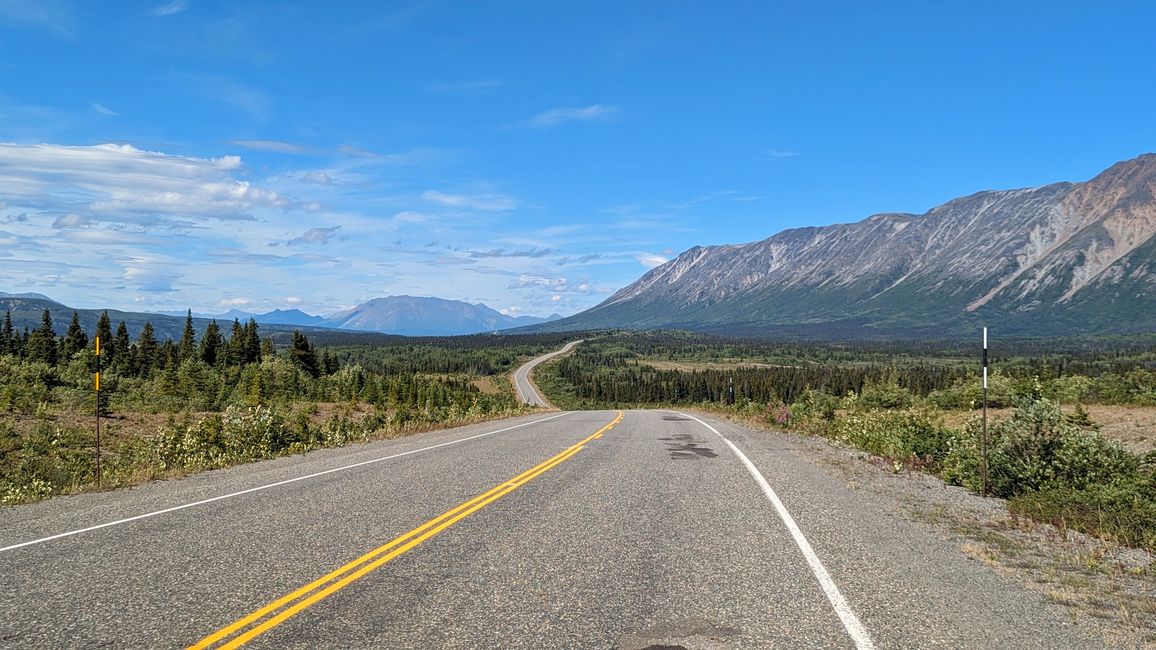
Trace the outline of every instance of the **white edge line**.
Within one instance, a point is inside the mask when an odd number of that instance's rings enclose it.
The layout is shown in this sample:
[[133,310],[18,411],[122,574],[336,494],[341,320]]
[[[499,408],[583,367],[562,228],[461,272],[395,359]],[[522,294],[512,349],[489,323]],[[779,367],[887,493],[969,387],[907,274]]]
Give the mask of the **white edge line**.
[[0,553],[117,525],[152,517],[272,488],[329,474],[397,458],[488,436],[562,417],[572,412],[564,412],[559,414],[497,430],[475,435],[430,446],[352,464],[235,492],[143,514],[16,544],[0,548]]
[[813,573],[848,633],[859,650],[872,650],[874,646],[868,633],[842,594],[785,506],[760,472],[742,451],[714,427],[695,416],[675,411],[678,415],[695,420],[719,436],[740,460],[768,498],[804,556]]

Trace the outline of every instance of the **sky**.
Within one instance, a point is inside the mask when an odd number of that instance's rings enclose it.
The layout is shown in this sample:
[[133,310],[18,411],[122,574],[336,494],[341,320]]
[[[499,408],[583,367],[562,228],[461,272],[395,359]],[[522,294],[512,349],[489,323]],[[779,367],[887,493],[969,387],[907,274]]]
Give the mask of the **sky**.
[[374,297],[405,294],[481,302],[511,315],[568,315],[596,304],[689,247],[757,241],[785,229],[857,221],[879,212],[922,212],[953,198],[981,191],[1085,180],[1117,161],[1156,150],[1156,2],[780,2],[764,1],[282,2],[0,0],[0,291],[43,293],[72,307],[212,313],[296,308],[326,316]]

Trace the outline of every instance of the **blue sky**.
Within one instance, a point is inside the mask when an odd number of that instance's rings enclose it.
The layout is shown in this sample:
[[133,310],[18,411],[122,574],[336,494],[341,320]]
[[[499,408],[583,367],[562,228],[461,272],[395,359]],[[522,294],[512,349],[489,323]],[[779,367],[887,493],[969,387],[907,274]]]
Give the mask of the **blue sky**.
[[78,307],[211,312],[296,307],[321,315],[389,294],[431,295],[484,303],[513,314],[572,313],[596,304],[652,267],[692,246],[757,241],[786,228],[854,221],[882,211],[917,212],[970,192],[1090,178],[1113,162],[1156,150],[1156,4],[1148,2],[933,3],[623,2],[68,2],[64,0],[0,0],[0,291],[37,291]]

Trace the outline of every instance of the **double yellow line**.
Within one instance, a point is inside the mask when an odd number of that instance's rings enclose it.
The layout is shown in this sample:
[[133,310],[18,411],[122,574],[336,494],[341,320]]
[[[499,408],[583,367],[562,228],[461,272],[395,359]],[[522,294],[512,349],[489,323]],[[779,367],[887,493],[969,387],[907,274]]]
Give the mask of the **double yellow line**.
[[400,556],[418,545],[568,459],[582,449],[585,444],[600,437],[623,419],[624,413],[620,411],[614,420],[591,435],[537,466],[446,512],[314,581],[272,602],[190,646],[190,650],[238,648],[282,623],[310,606],[339,591],[360,578]]

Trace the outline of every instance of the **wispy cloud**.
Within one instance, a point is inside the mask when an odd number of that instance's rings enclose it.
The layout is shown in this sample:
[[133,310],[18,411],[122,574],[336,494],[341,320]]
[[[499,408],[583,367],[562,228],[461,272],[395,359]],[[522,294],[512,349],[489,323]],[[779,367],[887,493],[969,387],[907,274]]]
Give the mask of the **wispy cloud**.
[[155,17],[163,17],[172,15],[186,11],[188,8],[187,0],[173,0],[173,1],[156,7],[151,10],[150,14]]
[[636,259],[644,266],[648,268],[653,268],[662,265],[669,261],[669,259],[661,255],[649,253],[643,253],[636,256]]
[[273,102],[264,92],[243,83],[222,77],[193,75],[190,78],[204,96],[223,105],[244,113],[257,120],[262,121],[267,120],[272,113]]
[[60,0],[0,0],[0,23],[15,27],[43,29],[61,36],[71,36],[74,31],[75,21],[73,11],[70,5]]
[[468,92],[489,91],[505,86],[504,82],[491,79],[485,80],[477,80],[452,83],[440,83],[430,84],[427,88],[432,91],[439,92]]
[[279,140],[261,139],[235,139],[230,141],[231,144],[252,150],[277,153],[304,155],[310,152],[309,148],[296,144]]
[[112,110],[100,103],[96,102],[91,102],[91,106],[94,111],[103,115],[108,116],[118,116],[121,114]]
[[452,194],[431,190],[423,193],[422,198],[428,201],[450,207],[470,210],[496,212],[514,210],[517,206],[517,202],[511,197],[501,194],[492,193],[467,195],[463,194]]
[[467,252],[468,256],[474,259],[495,258],[528,258],[535,259],[544,257],[550,254],[552,250],[548,248],[530,248],[532,249],[520,250],[492,249],[484,251],[472,250]]
[[765,159],[774,159],[798,157],[802,154],[792,150],[774,149],[768,149],[761,152],[761,157]]
[[567,108],[557,108],[545,111],[523,122],[523,126],[542,128],[552,127],[569,122],[592,121],[606,121],[615,119],[621,115],[621,110],[614,106],[598,104],[585,107]]

